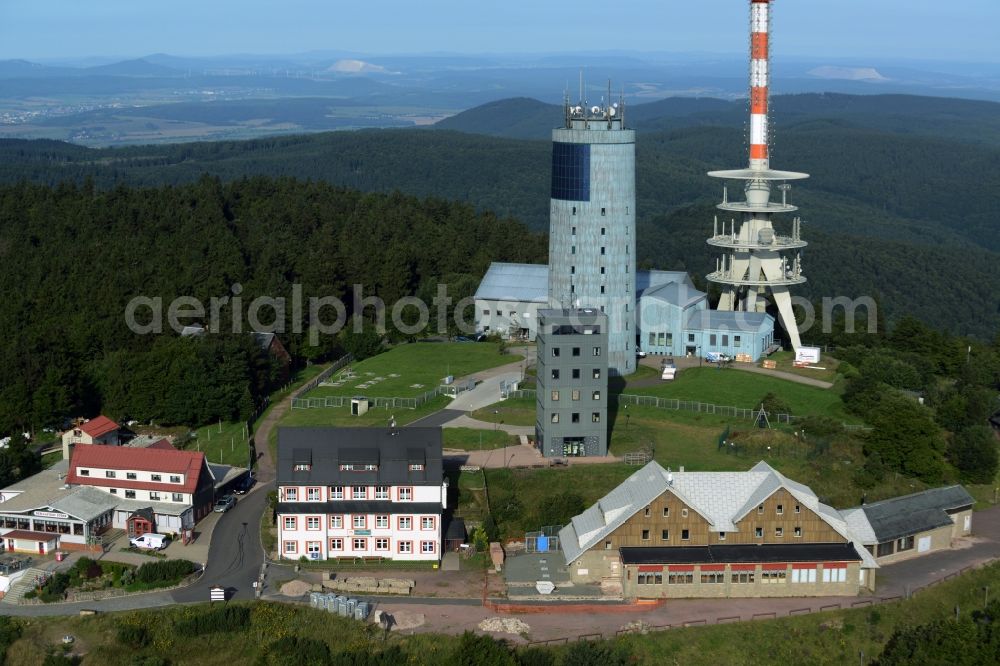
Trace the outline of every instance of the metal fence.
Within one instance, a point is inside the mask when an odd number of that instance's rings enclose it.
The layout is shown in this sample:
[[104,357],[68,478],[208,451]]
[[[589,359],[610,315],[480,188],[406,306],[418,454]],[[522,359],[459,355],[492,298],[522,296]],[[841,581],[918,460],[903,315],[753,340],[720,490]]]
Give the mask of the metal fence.
[[[447,388],[440,386],[414,397],[382,397],[358,396],[368,400],[370,407],[401,408],[415,409],[419,407],[438,396],[446,392]],[[299,398],[292,399],[292,409],[328,408],[348,406],[353,398],[352,396],[325,396],[323,397]]]

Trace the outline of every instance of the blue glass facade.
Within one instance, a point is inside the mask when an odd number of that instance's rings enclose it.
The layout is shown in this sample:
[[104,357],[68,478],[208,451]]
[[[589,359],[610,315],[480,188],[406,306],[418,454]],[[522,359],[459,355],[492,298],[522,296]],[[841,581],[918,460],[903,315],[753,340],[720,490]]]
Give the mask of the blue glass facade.
[[590,200],[590,144],[554,142],[552,167],[551,198],[560,200],[585,202]]

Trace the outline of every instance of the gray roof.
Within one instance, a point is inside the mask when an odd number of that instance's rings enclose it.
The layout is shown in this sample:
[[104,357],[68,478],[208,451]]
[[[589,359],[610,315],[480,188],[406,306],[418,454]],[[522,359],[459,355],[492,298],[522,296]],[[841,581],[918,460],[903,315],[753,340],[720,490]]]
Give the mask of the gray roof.
[[[788,479],[762,461],[746,472],[669,472],[653,460],[581,514],[575,517],[559,532],[560,544],[568,565],[599,543],[632,516],[668,490],[707,520],[714,532],[737,532],[736,523],[780,488],[784,488],[803,505],[809,508],[849,542],[857,541],[850,533],[846,522],[836,510],[822,503],[808,487]],[[859,555],[869,567],[877,566],[865,549],[858,544]]]
[[706,298],[706,294],[698,290],[691,285],[683,281],[679,281],[660,285],[644,290],[641,294],[641,299],[651,298],[684,308],[691,306]]
[[236,478],[248,472],[247,468],[240,467],[208,462],[206,460],[215,487],[218,488],[228,484]]
[[524,302],[548,303],[548,279],[549,269],[548,265],[500,263],[494,262],[489,267],[475,294],[475,299]]
[[[308,427],[281,427],[278,434],[277,484],[356,485],[440,485],[443,480],[441,429],[416,427],[390,429],[383,427],[364,428]],[[377,471],[340,471],[341,463],[360,463],[371,462],[378,465]],[[423,453],[424,471],[409,471],[410,462],[416,462]],[[307,471],[294,471],[295,460],[310,463],[311,469]]]
[[50,508],[55,511],[68,514],[80,520],[89,521],[107,512],[118,504],[118,499],[105,492],[87,486],[65,487],[65,478],[68,468],[68,461],[64,460],[55,463],[52,467],[20,481],[0,491],[0,513],[21,513]]
[[908,495],[875,502],[846,510],[842,513],[859,525],[859,536],[863,535],[865,544],[871,545],[954,524],[948,513],[971,508],[975,500],[961,485],[936,488]]
[[716,310],[700,310],[692,313],[687,322],[687,328],[695,330],[711,330],[756,332],[773,323],[773,317],[765,313],[720,311]]
[[694,287],[689,275],[683,271],[643,270],[636,270],[636,289],[638,294],[649,289],[668,284],[675,283],[682,283],[693,289]]

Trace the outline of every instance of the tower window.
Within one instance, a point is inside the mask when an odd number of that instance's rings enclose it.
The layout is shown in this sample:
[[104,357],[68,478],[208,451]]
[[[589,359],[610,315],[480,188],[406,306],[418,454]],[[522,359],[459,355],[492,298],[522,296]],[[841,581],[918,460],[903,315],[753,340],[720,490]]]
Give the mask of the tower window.
[[600,268],[600,274],[604,275],[606,272],[606,270],[604,266],[603,266],[601,267]]
[[602,236],[606,235],[606,228],[602,227],[601,230],[601,234]]
[[571,254],[575,255],[576,253],[576,248],[575,246],[571,246]]
[[601,294],[605,294],[605,287],[603,284],[600,288],[600,292]]
[[572,207],[572,215],[576,215],[577,213],[577,207],[573,206],[575,207]]
[[571,274],[575,274],[575,266],[571,266]]
[[604,216],[606,215],[606,208],[601,207],[601,215]]
[[574,226],[571,231],[572,235],[576,235],[576,227]]
[[605,255],[606,248],[603,245],[600,249],[600,253],[601,255]]

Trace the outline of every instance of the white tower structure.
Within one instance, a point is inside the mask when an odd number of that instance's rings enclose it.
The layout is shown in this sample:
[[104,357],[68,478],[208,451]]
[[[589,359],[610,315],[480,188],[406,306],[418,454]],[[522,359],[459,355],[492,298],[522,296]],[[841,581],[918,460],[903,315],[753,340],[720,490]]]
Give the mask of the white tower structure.
[[[794,350],[800,347],[799,333],[794,317],[789,288],[807,281],[802,274],[800,250],[808,244],[800,239],[801,219],[793,218],[790,235],[778,235],[772,223],[773,214],[794,212],[798,209],[788,202],[789,181],[808,178],[808,174],[770,169],[768,132],[770,0],[750,0],[751,49],[750,76],[750,144],[749,167],[745,169],[708,172],[710,177],[742,181],[745,196],[742,201],[729,201],[728,189],[724,189],[723,202],[717,206],[722,211],[735,214],[728,223],[723,219],[721,226],[717,215],[713,236],[707,243],[724,251],[715,270],[707,276],[707,280],[721,285],[723,291],[718,311],[765,312],[764,294],[769,290]],[[781,193],[781,203],[772,201],[772,191],[776,182]]]

